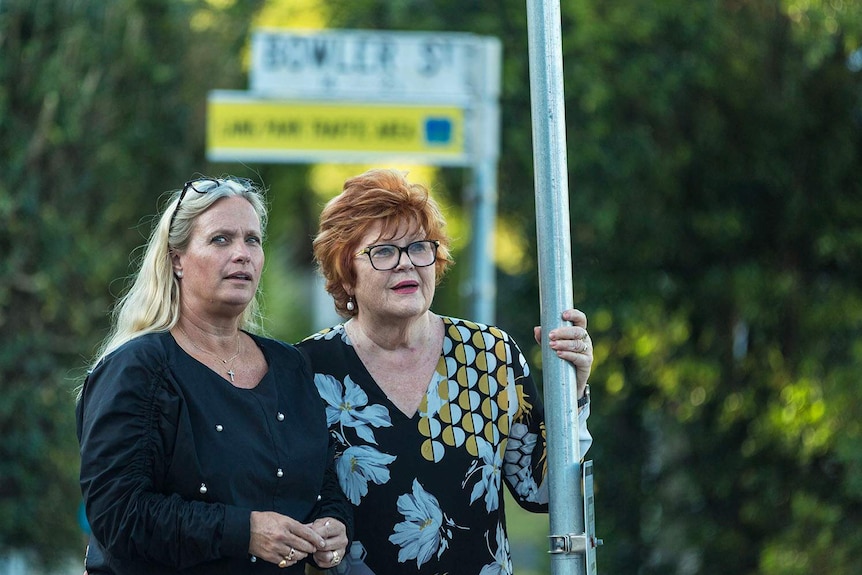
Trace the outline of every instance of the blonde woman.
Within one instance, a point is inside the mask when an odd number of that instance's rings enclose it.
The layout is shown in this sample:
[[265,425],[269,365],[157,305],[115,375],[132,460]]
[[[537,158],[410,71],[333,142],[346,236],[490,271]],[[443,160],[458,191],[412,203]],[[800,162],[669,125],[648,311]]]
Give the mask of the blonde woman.
[[84,383],[76,411],[81,453],[81,485],[92,534],[87,561],[88,573],[165,574],[303,573],[307,562],[329,569],[344,557],[352,524],[351,510],[337,482],[324,409],[315,388],[307,360],[292,346],[259,335],[257,291],[264,260],[263,242],[267,216],[263,191],[248,181],[231,178],[199,178],[178,189],[152,232],[130,290],[116,305],[114,325]]

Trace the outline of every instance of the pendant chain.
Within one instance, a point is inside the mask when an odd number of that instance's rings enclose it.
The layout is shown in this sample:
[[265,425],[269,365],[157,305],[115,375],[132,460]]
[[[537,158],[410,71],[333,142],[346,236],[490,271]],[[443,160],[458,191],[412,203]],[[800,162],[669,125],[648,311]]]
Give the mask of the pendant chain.
[[[216,354],[197,345],[182,327],[178,323],[177,326],[192,346],[200,351],[216,358],[227,366],[241,354],[240,339],[240,334],[237,332],[237,351],[233,356],[226,360]],[[233,384],[235,374],[233,370],[229,369],[227,372]]]

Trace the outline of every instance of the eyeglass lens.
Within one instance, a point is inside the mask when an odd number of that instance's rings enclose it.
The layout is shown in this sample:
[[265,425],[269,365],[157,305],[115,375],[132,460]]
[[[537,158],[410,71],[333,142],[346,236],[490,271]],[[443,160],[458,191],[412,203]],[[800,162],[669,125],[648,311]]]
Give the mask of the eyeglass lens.
[[430,240],[424,240],[411,243],[405,247],[387,244],[383,244],[367,248],[366,252],[369,256],[373,267],[380,271],[390,270],[398,266],[402,253],[406,253],[412,264],[417,267],[427,267],[436,261],[437,242]]

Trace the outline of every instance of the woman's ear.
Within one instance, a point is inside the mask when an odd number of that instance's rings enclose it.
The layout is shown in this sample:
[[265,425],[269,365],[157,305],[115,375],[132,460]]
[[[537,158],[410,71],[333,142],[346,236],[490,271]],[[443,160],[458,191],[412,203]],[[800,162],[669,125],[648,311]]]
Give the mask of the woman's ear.
[[170,257],[174,274],[178,278],[183,278],[183,272],[180,255],[176,252],[172,252]]

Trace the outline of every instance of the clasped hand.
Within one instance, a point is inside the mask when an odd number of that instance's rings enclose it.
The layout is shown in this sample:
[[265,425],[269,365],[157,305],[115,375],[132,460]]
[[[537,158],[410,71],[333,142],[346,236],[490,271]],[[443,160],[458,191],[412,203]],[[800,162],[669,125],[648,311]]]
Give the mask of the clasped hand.
[[348,540],[345,525],[338,520],[328,517],[320,518],[309,524],[303,524],[287,516],[274,512],[251,512],[251,538],[249,548],[249,553],[263,560],[285,567],[296,564],[311,555],[316,564],[323,568],[331,567],[339,563],[344,556]]

